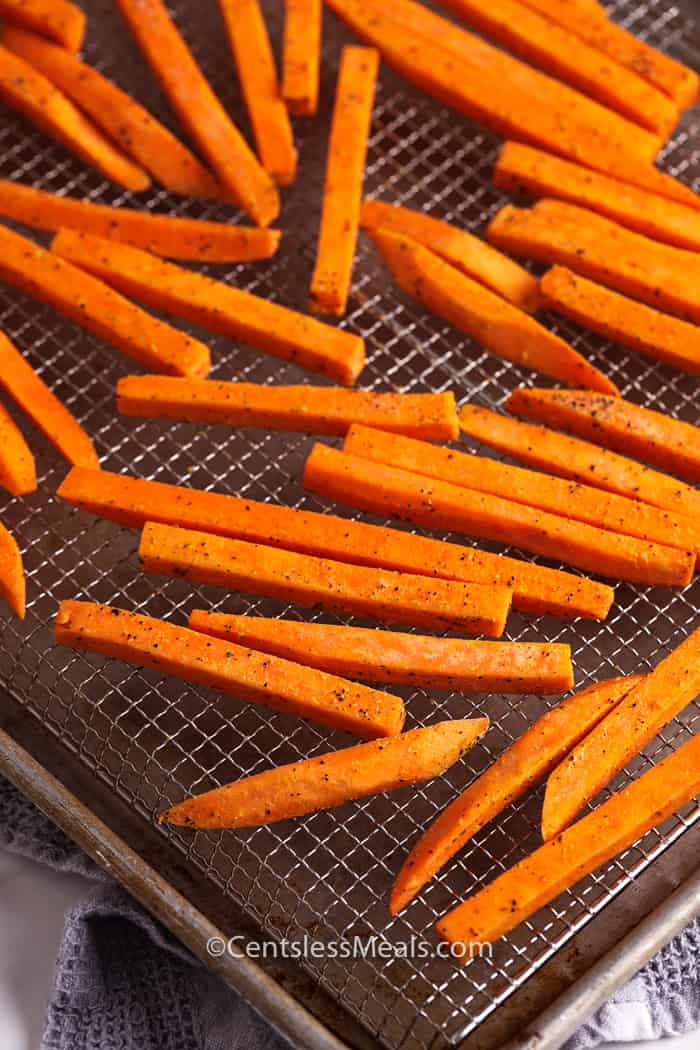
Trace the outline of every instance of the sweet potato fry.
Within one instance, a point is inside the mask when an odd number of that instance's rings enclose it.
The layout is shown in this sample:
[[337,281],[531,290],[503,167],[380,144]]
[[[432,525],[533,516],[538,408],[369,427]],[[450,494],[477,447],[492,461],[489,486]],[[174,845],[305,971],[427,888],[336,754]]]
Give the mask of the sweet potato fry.
[[184,627],[117,608],[81,601],[62,601],[56,617],[55,638],[57,643],[76,649],[92,651],[142,667],[153,669],[189,682],[203,685],[243,700],[272,708],[368,739],[390,736],[401,732],[405,714],[400,698],[228,642],[213,639]]
[[163,0],[116,0],[117,5],[179,119],[211,165],[224,189],[231,193],[256,223],[265,226],[275,219],[279,211],[279,200],[276,187],[217,98],[171,18]]
[[461,848],[484,826],[549,773],[566,754],[625,697],[642,676],[631,676],[596,683],[578,692],[544,714],[480,776],[444,809],[416,842],[401,868],[392,889],[389,910],[393,916],[403,909]]
[[696,326],[637,302],[578,275],[563,267],[555,266],[540,280],[545,306],[604,336],[630,348],[652,359],[675,367],[694,375],[700,375],[700,329]]
[[14,613],[21,619],[25,618],[26,598],[26,586],[21,554],[15,539],[6,527],[0,522],[0,595],[8,604]]
[[11,25],[16,24],[56,42],[70,53],[77,53],[82,47],[86,25],[85,13],[77,5],[65,0],[0,0],[0,17],[6,20]]
[[209,369],[210,359],[208,348],[193,338],[150,315],[103,283],[50,252],[4,227],[0,227],[0,279],[39,301],[44,302],[144,366],[181,375],[205,375]]
[[458,760],[488,728],[488,718],[444,721],[427,727],[414,729],[389,739],[373,741],[267,770],[186,800],[161,814],[160,822],[196,828],[234,828],[264,825],[340,805],[351,800],[400,788],[439,776]]
[[691,486],[620,455],[585,441],[556,432],[545,427],[515,420],[475,405],[464,405],[460,413],[461,429],[483,443],[535,467],[581,483],[626,496],[695,520],[700,520],[700,494]]
[[499,462],[491,458],[435,446],[422,441],[353,424],[345,438],[344,451],[368,460],[506,499],[617,533],[684,550],[700,551],[700,524],[642,502],[523,468]]
[[396,432],[420,436],[433,440],[451,440],[459,434],[454,394],[413,394],[385,393],[329,387],[281,386],[236,382],[173,380],[158,376],[134,376],[119,379],[117,390],[118,409],[122,414],[224,424],[236,427],[259,427],[274,430],[343,436],[354,421],[364,421]]
[[70,100],[44,76],[27,62],[0,45],[0,100],[33,123],[42,131],[60,142],[84,161],[96,168],[109,179],[132,191],[140,192],[148,188],[150,180],[147,174],[124,155],[76,108]]
[[526,313],[468,277],[436,255],[410,239],[390,233],[380,228],[370,234],[397,284],[409,296],[500,357],[572,385],[588,387],[607,393],[617,393],[617,387],[561,338],[542,326]]
[[346,46],[342,51],[327,158],[322,210],[315,265],[310,288],[310,307],[315,311],[340,315],[345,313],[351,283],[360,214],[366,155],[379,62],[379,52],[370,48]]
[[606,619],[613,600],[612,588],[579,576],[484,551],[337,516],[243,499],[235,496],[177,486],[101,471],[91,471],[73,468],[59,488],[60,497],[89,512],[130,527],[140,528],[148,521],[162,522],[341,561],[433,577],[513,588],[513,604],[519,610],[536,614]]
[[282,68],[282,96],[290,113],[309,116],[315,114],[318,104],[322,23],[322,0],[285,0],[285,15]]
[[89,436],[72,414],[54,394],[8,339],[0,332],[0,385],[44,434],[55,448],[73,465],[89,468],[99,468],[99,459]]
[[510,394],[507,406],[512,411],[554,426],[596,443],[661,467],[694,482],[700,481],[700,428],[619,398],[610,398],[600,395],[590,396],[587,391],[572,392],[553,390],[518,389]]
[[387,514],[429,528],[451,531],[512,545],[611,578],[656,585],[686,586],[692,578],[695,562],[695,550],[684,551],[618,534],[504,499],[440,481],[434,481],[411,472],[374,463],[317,443],[306,461],[304,483],[307,489],[343,504],[378,514]]
[[573,684],[570,647],[562,644],[512,643],[488,642],[406,634],[390,631],[226,614],[195,610],[189,616],[190,628],[213,636],[226,639],[332,673],[361,680],[467,692],[554,693],[570,689]]
[[221,198],[222,192],[217,182],[192,153],[164,126],[136,101],[97,71],[63,49],[33,34],[14,27],[4,27],[1,39],[4,46],[33,66],[70,99],[127,155],[169,191],[187,196],[214,199]]
[[4,406],[0,402],[0,485],[14,496],[20,496],[35,491],[37,487],[36,466],[34,457],[21,432]]
[[569,887],[631,845],[652,828],[662,823],[700,791],[700,735],[696,735],[672,754],[579,821],[561,835],[545,844],[446,915],[436,925],[437,934],[450,943],[491,943],[526,919]]
[[7,180],[0,180],[0,214],[33,228],[52,231],[65,227],[134,246],[158,255],[182,260],[208,262],[240,262],[268,258],[276,253],[281,235],[275,230],[190,219],[98,204],[40,190]]
[[560,264],[593,280],[691,321],[700,322],[700,257],[694,253],[656,242],[594,213],[560,201],[545,199],[529,210],[506,206],[493,219],[487,231],[488,239],[498,247],[545,262]]
[[545,840],[558,835],[573,821],[582,807],[596,796],[603,787],[685,707],[700,693],[700,627],[656,666],[654,670],[632,689],[618,707],[586,735],[549,777],[542,811],[542,833]]
[[382,230],[411,239],[452,265],[463,273],[523,310],[534,312],[540,304],[538,280],[525,269],[478,237],[432,216],[378,200],[365,199],[362,206],[360,221],[361,228],[369,232]]
[[696,209],[607,174],[593,171],[586,167],[517,142],[508,142],[503,145],[494,169],[494,184],[511,194],[524,192],[536,198],[555,198],[590,209],[648,237],[678,247],[700,252],[700,215]]
[[243,341],[265,352],[350,385],[356,380],[364,365],[364,344],[361,338],[254,295],[165,261],[139,249],[64,229],[54,239],[51,250],[146,304],[223,335]]
[[405,623],[437,629],[450,629],[496,637],[502,634],[511,603],[512,591],[508,588],[441,580],[338,562],[252,543],[156,523],[144,525],[139,551],[140,561],[145,571],[272,597],[310,607],[320,606],[331,611],[368,616],[389,623]]
[[295,148],[290,120],[280,92],[274,58],[259,0],[218,0],[224,19],[259,157],[264,168],[277,184],[288,185],[294,181],[297,164],[297,152]]

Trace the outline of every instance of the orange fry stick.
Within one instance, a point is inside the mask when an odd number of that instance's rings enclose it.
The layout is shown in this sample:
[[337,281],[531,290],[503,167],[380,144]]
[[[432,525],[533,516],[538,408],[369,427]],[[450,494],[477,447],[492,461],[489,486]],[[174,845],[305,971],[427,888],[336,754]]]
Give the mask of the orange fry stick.
[[282,94],[290,113],[309,116],[315,114],[318,104],[322,23],[322,0],[285,0],[285,17],[283,51]]
[[360,215],[366,155],[379,62],[379,53],[373,49],[361,47],[344,47],[341,58],[327,159],[322,211],[316,259],[310,290],[310,307],[316,311],[341,315],[345,313],[350,288]]
[[77,5],[65,0],[0,0],[0,17],[7,20],[10,25],[17,24],[54,41],[71,53],[76,53],[81,49],[86,27],[86,18],[84,13]]
[[21,619],[25,618],[26,598],[26,586],[21,554],[15,539],[6,527],[0,522],[0,596],[3,597],[15,614]]
[[34,457],[21,432],[4,406],[0,402],[0,485],[14,496],[20,496],[35,491],[37,487],[36,466]]
[[226,112],[199,68],[190,50],[170,17],[163,0],[116,0],[117,5],[182,124],[210,163],[223,187],[230,192],[257,224],[266,226],[278,216],[279,200],[275,186]]

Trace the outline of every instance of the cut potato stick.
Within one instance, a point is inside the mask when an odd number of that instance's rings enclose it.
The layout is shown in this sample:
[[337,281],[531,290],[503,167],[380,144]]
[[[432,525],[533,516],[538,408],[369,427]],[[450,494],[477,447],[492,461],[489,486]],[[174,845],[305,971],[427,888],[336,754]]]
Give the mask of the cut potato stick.
[[353,424],[344,442],[344,451],[362,458],[506,499],[617,533],[684,550],[700,551],[700,525],[684,515],[676,515],[642,502],[508,464],[486,457],[434,446],[425,442]]
[[210,365],[209,351],[205,345],[150,315],[100,281],[29,240],[0,225],[0,279],[36,299],[47,304],[144,366],[181,375],[206,375]]
[[65,0],[0,0],[0,18],[6,19],[10,25],[16,24],[56,42],[69,52],[76,53],[81,49],[86,27],[86,18],[84,13],[77,5]]
[[72,414],[54,394],[8,339],[0,332],[0,385],[44,434],[55,448],[73,465],[89,468],[99,468],[99,459],[89,436]]
[[20,496],[35,491],[37,487],[36,465],[34,457],[21,432],[4,406],[0,402],[0,485],[14,496]]
[[294,181],[297,163],[297,153],[294,143],[291,125],[286,107],[281,97],[273,53],[259,0],[218,0],[224,19],[259,157],[265,170],[279,185],[287,185]]
[[285,0],[285,14],[282,69],[282,96],[290,113],[310,116],[316,113],[318,104],[322,26],[322,0]]
[[476,405],[463,405],[460,414],[460,426],[463,431],[483,443],[527,464],[586,485],[626,496],[700,521],[700,494],[690,486],[628,458],[577,438],[562,434],[545,427],[512,419]]
[[515,54],[645,128],[667,137],[678,122],[678,108],[670,98],[636,73],[606,56],[569,30],[517,0],[492,0],[487,5],[475,0],[440,0],[441,5],[456,15],[472,28],[505,47]]
[[513,604],[519,610],[535,614],[606,619],[614,597],[610,587],[576,575],[468,547],[332,515],[270,504],[102,471],[90,471],[73,468],[59,488],[59,496],[78,507],[128,527],[140,528],[148,521],[157,521],[352,563],[385,568],[425,576],[513,588]]
[[21,554],[15,539],[6,527],[0,522],[0,595],[20,619],[24,619],[26,604],[26,586]]
[[285,307],[163,260],[139,249],[64,229],[54,239],[51,250],[148,305],[220,334],[243,341],[269,354],[347,384],[353,383],[363,369],[365,357],[363,341],[359,336],[337,329]]
[[368,739],[390,736],[401,732],[405,714],[400,698],[228,642],[213,639],[184,627],[124,610],[88,602],[63,601],[55,618],[55,638],[57,643],[75,649],[92,651],[214,689],[242,700],[272,708]]
[[634,350],[649,358],[675,367],[694,375],[700,375],[700,329],[694,325],[656,310],[584,278],[563,267],[555,266],[540,280],[544,302],[547,307],[602,335]]
[[270,258],[277,250],[281,234],[275,230],[205,221],[97,204],[51,193],[6,180],[0,180],[0,214],[33,228],[52,231],[65,227],[124,243],[161,256],[189,261],[214,262],[238,262]]
[[375,49],[345,46],[341,56],[327,157],[322,210],[315,265],[310,288],[310,307],[315,311],[340,315],[345,313],[351,283],[362,197],[365,163],[379,63],[379,54]]
[[380,228],[370,234],[397,284],[409,296],[500,357],[574,386],[582,386],[608,393],[617,393],[617,387],[561,338],[542,326],[526,313],[473,280],[417,243],[405,237],[395,235]]
[[257,224],[265,226],[275,219],[279,211],[279,200],[276,187],[217,98],[171,18],[163,0],[116,0],[117,5],[179,119],[211,165],[224,189],[230,192]]
[[444,809],[418,840],[402,865],[391,893],[389,912],[394,915],[401,911],[469,840],[504,809],[524,794],[551,771],[564,756],[627,695],[642,676],[633,676],[595,683],[570,697],[543,715],[459,796]]
[[429,528],[455,532],[508,544],[611,578],[656,585],[686,586],[692,578],[695,562],[695,550],[683,551],[617,534],[504,499],[366,460],[316,443],[306,462],[303,482],[309,491],[371,513],[386,514]]
[[538,280],[525,269],[478,237],[432,216],[377,200],[366,199],[362,206],[360,221],[361,228],[371,232],[379,229],[409,238],[433,252],[465,274],[523,310],[534,312],[540,305]]
[[509,410],[557,427],[593,442],[664,468],[691,481],[700,481],[700,428],[618,398],[610,398],[600,395],[591,396],[587,391],[570,392],[555,390],[518,389],[512,392],[507,403]]
[[272,597],[310,607],[320,606],[330,611],[370,616],[387,623],[405,623],[437,629],[450,629],[496,637],[502,634],[511,603],[512,591],[508,588],[441,580],[338,562],[252,543],[156,523],[146,523],[142,533],[138,556],[145,571]]
[[173,380],[158,376],[135,376],[120,379],[117,386],[118,409],[121,414],[224,424],[237,427],[259,427],[274,430],[343,436],[353,422],[364,421],[385,429],[435,440],[451,440],[460,433],[453,393],[431,394],[380,393],[331,387],[281,386],[235,382]]
[[539,202],[531,210],[505,206],[492,221],[487,232],[488,239],[497,246],[540,261],[559,264],[612,288],[691,321],[700,322],[700,255],[659,243],[587,210],[559,201],[546,199]]
[[657,665],[655,669],[630,691],[618,707],[586,735],[549,777],[542,811],[542,833],[545,841],[560,834],[574,819],[582,807],[596,796],[602,788],[678,714],[700,694],[700,629],[698,629]]
[[526,193],[535,198],[555,198],[590,209],[650,238],[693,251],[700,251],[700,214],[693,208],[604,173],[594,172],[588,168],[521,143],[508,142],[503,145],[494,169],[494,184],[510,193]]
[[264,825],[341,805],[352,800],[422,782],[442,774],[461,757],[488,728],[488,718],[444,721],[427,727],[414,729],[389,739],[373,741],[270,769],[191,798],[160,814],[160,822],[195,828],[234,828]]
[[130,190],[139,192],[149,188],[150,180],[147,174],[123,154],[75,107],[72,102],[41,73],[5,47],[0,46],[0,100],[33,123],[42,131],[60,142],[84,161],[96,168],[109,179]]
[[491,692],[548,694],[565,691],[573,686],[570,646],[561,644],[507,643],[440,638],[372,629],[218,613],[195,609],[189,616],[189,626],[193,629],[343,676],[367,681],[481,693]]
[[546,843],[447,914],[435,925],[438,936],[451,943],[492,943],[577,882],[641,838],[647,832],[667,819],[700,792],[700,735],[696,735],[672,754],[580,820],[560,836]]
[[136,101],[97,71],[61,48],[29,32],[6,25],[2,33],[2,44],[34,67],[69,98],[126,154],[170,191],[187,196],[215,199],[221,197],[222,191],[215,179],[179,140]]

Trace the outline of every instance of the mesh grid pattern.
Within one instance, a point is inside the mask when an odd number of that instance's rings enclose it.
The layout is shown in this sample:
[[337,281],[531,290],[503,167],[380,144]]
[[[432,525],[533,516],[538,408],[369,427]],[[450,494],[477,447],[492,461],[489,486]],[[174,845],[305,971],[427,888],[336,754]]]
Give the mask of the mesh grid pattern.
[[[0,619],[0,681],[83,761],[146,819],[183,796],[267,767],[348,744],[347,738],[144,671],[54,647],[50,631],[58,600],[76,597],[110,603],[184,623],[193,606],[276,615],[304,615],[285,604],[141,575],[136,564],[136,534],[74,511],[52,496],[67,469],[15,412],[39,461],[40,491],[19,501],[0,498],[0,516],[21,542],[28,578],[28,620]],[[416,937],[431,944],[434,919],[537,845],[541,792],[532,793],[483,830],[398,919],[387,919],[388,888],[407,850],[427,822],[554,700],[400,690],[406,698],[410,725],[486,712],[493,724],[485,740],[437,782],[266,828],[215,834],[165,830],[190,865],[247,911],[269,935],[328,940],[375,933],[396,944]],[[114,415],[114,381],[133,369],[118,353],[17,292],[0,286],[0,324],[93,436],[105,468],[324,511],[335,510],[301,490],[301,468],[312,438],[126,419]],[[692,805],[496,944],[493,958],[464,967],[438,958],[306,960],[308,971],[388,1047],[420,1050],[450,1045],[466,1035],[698,817],[700,808]],[[367,193],[435,213],[480,232],[504,199],[488,182],[498,141],[408,88],[383,69],[374,114],[366,184]],[[534,375],[489,355],[395,291],[368,243],[361,239],[346,327],[366,337],[369,359],[362,386],[405,390],[454,389],[458,397],[496,406],[514,385],[536,383]],[[618,585],[613,613],[604,625],[510,616],[507,639],[561,641],[572,645],[578,687],[598,678],[647,669],[691,630],[700,589],[696,583],[682,592]],[[209,273],[291,306],[304,307],[311,272],[338,44],[348,38],[328,14],[319,119],[295,122],[301,160],[298,184],[284,195],[282,251],[268,263],[206,268]],[[40,187],[100,201],[223,220],[233,218],[226,207],[182,201],[156,189],[139,197],[121,192],[6,111],[0,129],[1,174]],[[551,316],[547,321],[606,371],[629,397],[697,424],[697,382]],[[91,33],[86,56],[177,130],[176,124],[109,0],[89,0]],[[195,1],[177,0],[172,10],[221,98],[247,129],[214,0]],[[697,66],[700,62],[679,12],[653,0],[643,6],[623,0],[613,13],[635,32]],[[311,377],[229,340],[205,336],[212,347],[215,377],[298,383]],[[670,725],[611,786],[618,787],[699,728],[695,705]],[[687,117],[664,154],[666,168],[692,182],[697,165],[697,114]],[[269,5],[270,22],[279,44],[279,5]]]

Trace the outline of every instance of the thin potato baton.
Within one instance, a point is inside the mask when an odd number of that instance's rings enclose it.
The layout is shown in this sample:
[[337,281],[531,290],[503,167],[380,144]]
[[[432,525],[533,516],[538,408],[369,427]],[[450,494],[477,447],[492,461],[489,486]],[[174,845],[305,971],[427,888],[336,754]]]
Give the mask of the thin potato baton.
[[69,0],[0,0],[0,17],[7,20],[10,25],[16,24],[56,42],[70,53],[76,54],[82,47],[86,26],[86,16],[80,8]]
[[0,596],[4,598],[14,613],[21,619],[25,619],[26,599],[26,586],[21,554],[17,542],[6,527],[0,522]]
[[24,437],[5,407],[0,402],[0,485],[14,496],[20,496],[35,491],[37,487],[36,463],[33,454]]

